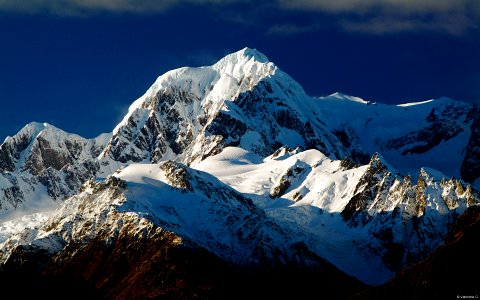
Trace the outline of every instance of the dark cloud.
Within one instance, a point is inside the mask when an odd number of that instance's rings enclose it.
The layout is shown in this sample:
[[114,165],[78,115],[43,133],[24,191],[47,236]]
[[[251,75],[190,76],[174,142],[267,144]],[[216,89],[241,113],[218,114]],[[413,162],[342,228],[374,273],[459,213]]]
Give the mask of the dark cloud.
[[[177,7],[194,6],[202,5],[209,8],[227,21],[246,26],[264,27],[267,35],[290,35],[314,31],[318,29],[318,25],[325,16],[333,19],[329,26],[335,26],[345,31],[372,34],[385,34],[403,32],[423,31],[436,32],[459,35],[473,28],[479,28],[480,22],[480,0],[474,0],[325,0],[273,0],[260,3],[252,0],[100,0],[34,0],[30,1],[8,0],[0,0],[0,11],[33,14],[46,14],[71,17],[86,16],[98,13],[105,13],[154,14],[161,13]],[[273,18],[282,13],[287,13],[317,15],[319,20],[313,21],[309,24],[298,24],[290,22],[272,22],[266,25],[263,16]]]
[[35,14],[41,14],[45,13],[62,16],[87,16],[90,14],[99,12],[122,13],[145,14],[150,14],[162,12],[175,7],[183,5],[193,5],[197,4],[202,5],[226,5],[238,2],[246,2],[241,0],[148,0],[35,0],[29,1],[7,0],[0,0],[0,11]]
[[279,0],[280,6],[285,10],[308,11],[314,11],[338,17],[336,25],[346,31],[360,32],[371,34],[383,34],[403,32],[420,31],[440,32],[457,35],[473,28],[478,28],[480,21],[480,1],[474,0],[366,0],[359,1],[353,0],[338,0],[334,1],[324,0]]
[[437,13],[464,12],[468,10],[478,10],[480,6],[477,0],[389,0],[338,0],[334,1],[326,0],[279,0],[280,5],[286,8],[299,9],[315,9],[321,11],[337,13],[340,12],[345,12],[362,14],[369,13],[374,10],[399,14],[403,14],[408,15],[412,14]]
[[466,29],[475,27],[474,25],[467,17],[460,15],[448,15],[436,16],[416,17],[404,18],[393,15],[383,15],[381,16],[372,17],[362,20],[351,20],[353,19],[342,20],[338,23],[342,29],[352,32],[358,32],[372,34],[382,34],[417,31],[418,32],[435,32],[446,33],[454,35],[461,35]]

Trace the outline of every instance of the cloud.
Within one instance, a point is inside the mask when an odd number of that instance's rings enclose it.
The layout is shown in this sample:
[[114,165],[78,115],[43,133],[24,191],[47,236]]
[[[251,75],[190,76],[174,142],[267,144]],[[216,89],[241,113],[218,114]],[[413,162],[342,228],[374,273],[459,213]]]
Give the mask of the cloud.
[[122,13],[145,14],[152,14],[162,12],[175,7],[185,5],[206,5],[210,4],[217,5],[226,5],[237,2],[242,2],[242,0],[32,0],[28,1],[10,0],[0,0],[0,11],[34,14],[49,14],[63,16],[86,16],[99,12]]
[[342,30],[374,34],[382,34],[412,31],[433,31],[451,34],[460,34],[469,29],[478,27],[480,23],[480,1],[476,0],[380,0],[338,0],[334,1],[324,0],[279,0],[280,7],[286,10],[317,12],[337,17],[337,24]]
[[[427,31],[459,35],[473,28],[480,29],[480,0],[317,0],[273,0],[260,2],[253,0],[31,0],[27,1],[13,0],[0,0],[0,12],[10,12],[26,14],[45,14],[70,17],[82,17],[94,15],[100,13],[148,15],[162,13],[178,7],[189,7],[196,9],[201,5],[210,9],[213,13],[227,22],[235,23],[241,26],[266,28],[266,34],[274,36],[291,35],[314,31],[320,28],[319,24],[324,24],[323,20],[328,19],[328,26],[335,26],[345,31],[372,34],[386,34],[402,32]],[[279,16],[288,16],[292,14],[314,16],[317,20],[311,20],[311,24],[297,24],[291,20],[283,23],[278,20]]]
[[107,11],[112,12],[139,12],[148,10],[153,12],[158,11],[162,11],[166,9],[171,5],[171,1],[160,1],[156,4],[149,1],[138,1],[137,5],[132,4],[135,1],[121,0],[100,0],[96,1],[92,0],[36,0],[28,1],[6,0],[0,0],[0,11],[33,14],[48,14],[64,16],[82,16],[97,12],[103,12]]
[[388,15],[386,16],[379,16],[368,18],[364,20],[342,20],[338,22],[339,26],[346,31],[373,34],[382,34],[406,32],[412,31],[421,32],[441,32],[453,35],[461,35],[466,29],[474,27],[474,24],[467,18],[461,15],[445,16],[439,16],[403,18],[396,16]]
[[357,13],[361,14],[371,12],[375,10],[385,12],[392,12],[400,14],[436,13],[446,13],[454,11],[464,11],[468,9],[480,9],[480,5],[477,0],[389,0],[338,0],[334,1],[328,0],[279,0],[279,3],[285,8],[308,9],[314,9],[327,12],[332,12],[336,13],[341,12]]

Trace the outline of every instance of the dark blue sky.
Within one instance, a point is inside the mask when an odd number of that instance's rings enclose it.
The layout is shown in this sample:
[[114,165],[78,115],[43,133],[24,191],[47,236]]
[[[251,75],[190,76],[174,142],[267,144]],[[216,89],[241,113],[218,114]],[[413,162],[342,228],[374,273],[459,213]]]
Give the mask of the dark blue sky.
[[371,0],[359,1],[289,0],[268,1],[259,6],[255,1],[231,0],[223,3],[213,0],[192,0],[158,3],[154,1],[82,1],[70,0],[56,1],[44,0],[20,4],[13,0],[0,1],[0,140],[14,134],[29,121],[48,122],[66,131],[89,137],[111,130],[126,112],[130,103],[143,94],[159,75],[171,69],[183,66],[198,66],[212,64],[226,54],[247,46],[258,49],[301,84],[311,96],[327,95],[337,91],[384,103],[410,102],[445,96],[468,102],[480,99],[480,1],[457,0],[405,2]]

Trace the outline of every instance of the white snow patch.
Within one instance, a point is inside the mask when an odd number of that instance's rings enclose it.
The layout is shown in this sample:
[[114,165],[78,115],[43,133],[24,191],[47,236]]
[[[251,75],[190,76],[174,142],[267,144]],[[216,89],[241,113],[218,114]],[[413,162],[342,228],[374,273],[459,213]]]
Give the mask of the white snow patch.
[[428,103],[434,101],[434,99],[430,99],[430,100],[421,101],[417,102],[406,103],[402,104],[398,104],[397,106],[402,107],[406,107],[420,105]]

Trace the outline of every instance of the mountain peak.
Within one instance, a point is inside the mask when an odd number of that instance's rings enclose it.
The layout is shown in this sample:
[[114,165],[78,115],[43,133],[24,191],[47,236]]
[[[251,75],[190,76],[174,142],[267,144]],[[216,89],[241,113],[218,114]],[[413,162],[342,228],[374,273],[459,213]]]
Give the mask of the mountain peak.
[[45,129],[49,124],[47,123],[34,122],[30,122],[21,129],[16,135],[27,134],[32,135],[36,135]]
[[9,142],[20,139],[28,139],[30,140],[37,136],[48,128],[51,129],[61,130],[47,123],[34,122],[30,122],[21,129],[15,134],[13,136],[9,136],[5,139],[4,143]]
[[68,135],[73,135],[77,136],[74,134],[68,133],[61,129],[57,128],[57,127],[46,122],[43,123],[39,122],[30,122],[21,129],[15,136],[27,135],[31,137],[34,137],[45,131],[50,132],[56,132]]
[[261,63],[265,63],[269,62],[269,59],[264,54],[257,50],[253,48],[245,47],[245,48],[227,55],[223,58],[234,57],[232,56],[239,58],[246,58],[249,60],[253,58],[256,61]]
[[245,48],[227,55],[218,61],[214,66],[217,69],[228,69],[228,66],[233,65],[240,65],[252,62],[263,64],[269,63],[269,59],[262,53],[255,49],[250,48],[246,47]]
[[38,122],[31,122],[26,125],[17,133],[12,137],[10,137],[14,139],[25,138],[33,139],[41,136],[45,138],[47,137],[53,141],[53,139],[60,140],[67,136],[73,139],[82,140],[88,140],[74,133],[67,132],[51,124],[46,122],[42,123]]
[[253,48],[254,49],[246,47],[236,52],[237,55],[239,55],[247,57],[252,58],[257,61],[262,63],[266,63],[269,62],[268,58],[262,53],[259,51]]
[[395,170],[383,157],[380,153],[376,152],[372,155],[369,164],[370,169],[375,170],[383,170],[388,171],[395,172]]

